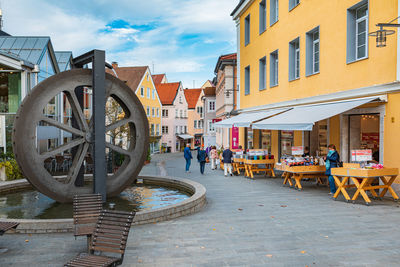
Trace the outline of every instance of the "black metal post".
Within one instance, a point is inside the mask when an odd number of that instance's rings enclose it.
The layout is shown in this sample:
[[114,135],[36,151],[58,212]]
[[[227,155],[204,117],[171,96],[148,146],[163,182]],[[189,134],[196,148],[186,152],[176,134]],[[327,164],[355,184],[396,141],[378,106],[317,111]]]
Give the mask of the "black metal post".
[[[75,88],[74,92],[78,100],[81,109],[83,110],[84,100],[83,101],[84,95],[84,87],[80,87]],[[75,186],[79,187],[83,187],[84,185],[84,175],[85,169],[84,171],[84,166],[82,165],[78,173],[77,177],[75,181]],[[75,115],[73,113],[71,121],[72,127],[77,128],[79,128],[79,125]],[[75,147],[71,149],[72,158],[76,158],[75,157],[78,150],[78,147]],[[78,137],[74,135],[73,135],[73,139]]]
[[106,186],[107,172],[105,146],[105,106],[106,102],[105,87],[105,67],[112,69],[111,65],[105,62],[105,51],[99,50],[93,50],[73,59],[75,68],[82,68],[87,64],[92,63],[92,70],[93,108],[92,113],[93,130],[92,134],[94,167],[93,174],[93,192],[101,194],[104,202],[106,201],[106,194],[107,190]]
[[93,50],[93,114],[92,116],[93,120],[93,146],[94,168],[94,193],[98,193],[101,194],[104,202],[106,201],[106,183],[107,173],[106,169],[105,140],[105,105],[106,101],[105,82],[105,51],[98,50]]

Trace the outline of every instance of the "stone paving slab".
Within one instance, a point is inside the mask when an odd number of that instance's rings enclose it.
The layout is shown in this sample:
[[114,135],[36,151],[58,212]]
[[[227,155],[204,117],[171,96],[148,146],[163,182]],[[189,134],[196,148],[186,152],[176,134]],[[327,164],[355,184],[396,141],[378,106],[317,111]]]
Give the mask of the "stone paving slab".
[[[354,204],[345,203],[342,198],[336,201],[331,200],[328,195],[328,188],[315,186],[312,182],[305,182],[301,192],[282,186],[282,179],[263,178],[259,176],[254,180],[247,179],[242,176],[224,177],[221,170],[212,171],[207,163],[205,176],[200,174],[197,162],[192,163],[191,173],[185,174],[182,154],[154,155],[152,163],[143,168],[142,175],[159,175],[166,172],[169,176],[188,178],[204,185],[207,190],[207,206],[196,214],[161,223],[137,226],[132,228],[123,266],[298,266],[399,266],[400,258],[400,241],[396,226],[400,220],[399,204],[390,200],[374,201],[372,206],[368,207],[361,202]],[[20,235],[5,235],[0,238],[0,247],[9,247],[9,252],[0,255],[0,265],[23,266],[59,266],[86,248],[86,242],[83,237],[75,241],[71,234]],[[158,162],[164,162],[159,169]]]

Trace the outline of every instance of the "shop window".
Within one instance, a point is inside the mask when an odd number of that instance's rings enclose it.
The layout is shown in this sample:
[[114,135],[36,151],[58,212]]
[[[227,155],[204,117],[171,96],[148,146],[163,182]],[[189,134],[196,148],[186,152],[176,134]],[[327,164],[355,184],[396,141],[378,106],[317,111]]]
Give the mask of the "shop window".
[[278,21],[279,17],[279,0],[270,0],[270,25],[272,25]]
[[300,1],[301,0],[289,0],[289,11],[290,11],[298,5],[299,5]]
[[377,114],[363,114],[361,115],[350,115],[349,118],[349,155],[351,155],[351,150],[366,149],[371,149],[373,154],[373,161],[380,162],[379,148],[380,138],[380,116]]
[[12,113],[16,113],[18,109],[21,99],[21,74],[19,73],[7,72],[9,73],[0,73],[0,112],[8,113],[8,112]]
[[247,66],[245,69],[245,95],[251,94],[250,93],[250,66]]
[[363,59],[368,57],[368,2],[369,1],[365,0],[358,3],[352,7],[347,10],[347,59],[346,57],[347,64],[358,60]]
[[260,141],[259,148],[266,150],[269,150],[267,151],[271,152],[271,131],[269,130],[260,130]]
[[291,81],[299,78],[300,76],[300,39],[299,37],[289,43],[289,81]]
[[263,90],[266,89],[266,57],[264,57],[259,60],[259,90]]
[[320,35],[319,26],[306,33],[306,76],[312,75],[320,72]]
[[262,0],[259,4],[259,32],[260,34],[264,32],[266,29],[266,19],[267,15],[266,10],[266,0]]
[[279,63],[278,54],[278,50],[274,51],[275,52],[270,53],[270,87],[277,86],[278,84],[278,67]]
[[250,13],[245,19],[245,31],[244,35],[245,39],[245,46],[249,44],[250,40]]
[[290,155],[292,154],[292,150],[294,135],[294,131],[281,131],[280,134],[280,148],[281,156],[286,155]]

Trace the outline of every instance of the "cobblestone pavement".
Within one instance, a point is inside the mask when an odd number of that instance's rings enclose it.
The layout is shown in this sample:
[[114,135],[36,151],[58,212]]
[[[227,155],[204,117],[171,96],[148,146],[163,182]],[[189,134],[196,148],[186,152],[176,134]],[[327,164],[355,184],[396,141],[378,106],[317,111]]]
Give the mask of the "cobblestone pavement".
[[[361,201],[355,204],[345,203],[342,198],[335,202],[329,198],[327,188],[314,186],[312,182],[306,182],[301,192],[282,186],[282,179],[276,179],[259,177],[254,180],[247,179],[242,176],[224,177],[221,170],[211,170],[207,163],[205,175],[200,174],[198,162],[192,162],[191,173],[185,174],[182,154],[154,155],[152,163],[143,169],[142,175],[165,175],[189,178],[206,186],[208,203],[204,209],[196,214],[161,223],[133,227],[131,232],[123,266],[310,266],[399,266],[400,258],[400,240],[396,225],[400,220],[399,205],[391,200],[376,201],[368,208]],[[72,234],[46,234],[44,235],[5,235],[0,238],[0,247],[8,247],[9,251],[0,255],[0,266],[59,266],[80,252],[85,250],[86,242],[83,237],[75,241]]]

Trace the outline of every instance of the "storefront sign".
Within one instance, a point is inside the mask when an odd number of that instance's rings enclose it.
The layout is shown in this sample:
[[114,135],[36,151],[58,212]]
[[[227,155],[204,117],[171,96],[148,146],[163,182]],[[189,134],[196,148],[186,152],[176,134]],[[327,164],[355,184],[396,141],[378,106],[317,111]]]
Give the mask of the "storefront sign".
[[232,149],[238,149],[239,147],[239,128],[237,127],[233,127],[232,130],[232,134],[231,139]]
[[372,150],[368,149],[369,150],[353,150],[351,151],[352,157],[352,161],[355,162],[360,162],[371,161],[372,159]]
[[296,147],[292,147],[292,155],[303,155],[304,153],[304,147],[302,146],[294,146]]

